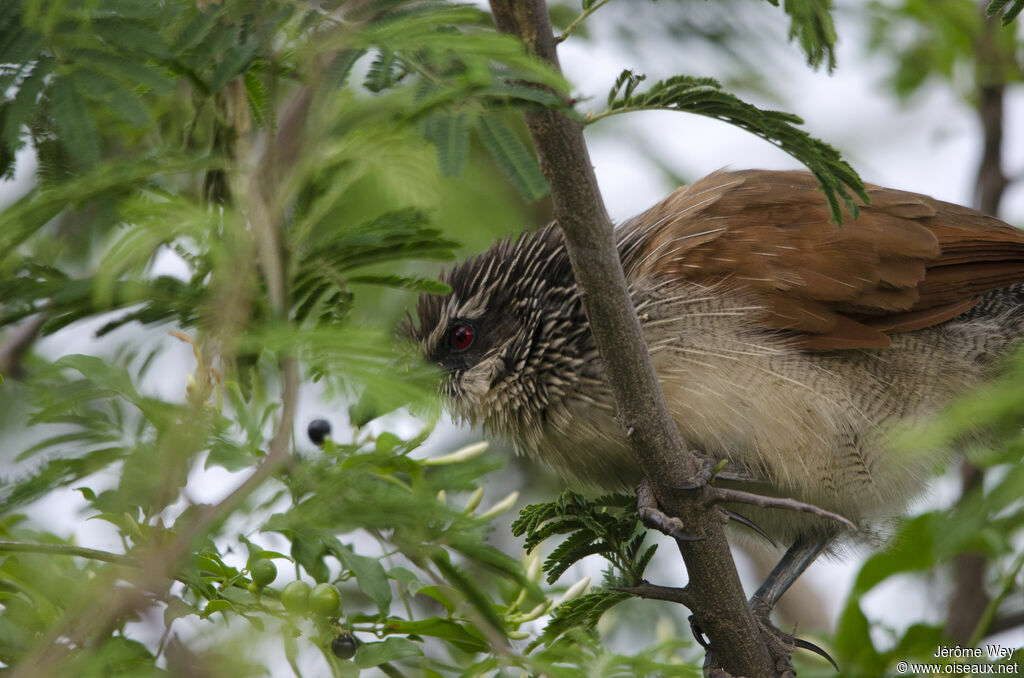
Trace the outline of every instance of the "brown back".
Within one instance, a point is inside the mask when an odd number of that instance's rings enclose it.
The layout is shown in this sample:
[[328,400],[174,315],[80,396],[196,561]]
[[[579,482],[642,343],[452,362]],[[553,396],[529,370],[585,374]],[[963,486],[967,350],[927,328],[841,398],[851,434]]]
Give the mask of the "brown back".
[[867,185],[872,204],[862,207],[858,219],[845,221],[841,227],[831,223],[829,209],[813,175],[804,171],[719,171],[675,193],[620,228],[620,249],[627,278],[726,285],[765,309],[757,320],[767,328],[790,332],[800,347],[822,350],[889,346],[888,334],[919,329],[943,322],[971,308],[981,293],[1024,280],[1024,231],[973,210],[913,193]]

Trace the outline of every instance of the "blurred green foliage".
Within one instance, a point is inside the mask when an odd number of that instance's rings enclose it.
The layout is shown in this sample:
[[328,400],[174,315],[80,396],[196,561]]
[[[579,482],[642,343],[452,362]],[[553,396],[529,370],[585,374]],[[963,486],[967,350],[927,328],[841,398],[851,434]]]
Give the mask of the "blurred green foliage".
[[[871,51],[883,55],[889,68],[888,83],[894,93],[902,100],[912,96],[929,83],[946,83],[968,101],[975,101],[977,86],[988,84],[1009,84],[1020,82],[1024,74],[1018,56],[1022,43],[1017,26],[995,31],[990,17],[998,7],[1008,3],[992,2],[985,12],[974,0],[903,0],[895,3],[871,2],[867,13],[870,30],[868,46]],[[1005,18],[1010,21],[1017,14],[1007,7]]]
[[[598,554],[610,561],[603,588],[544,586],[536,556],[530,567],[486,542],[495,518],[511,501],[478,512],[484,481],[501,463],[478,448],[427,460],[420,450],[436,416],[435,375],[394,338],[394,323],[417,292],[442,293],[446,287],[432,278],[438,263],[547,218],[546,186],[519,118],[523,108],[549,105],[573,115],[562,77],[524,55],[519,43],[492,31],[488,15],[475,8],[439,2],[377,2],[48,0],[8,0],[0,6],[0,176],[13,176],[19,151],[31,150],[39,160],[35,186],[0,214],[0,322],[6,342],[21,333],[60,338],[66,344],[10,361],[0,392],[4,477],[0,485],[0,660],[5,676],[268,675],[286,661],[295,673],[350,676],[371,668],[389,675],[506,675],[513,669],[544,675],[699,675],[691,642],[647,634],[633,653],[618,653],[603,645],[597,623],[627,595],[614,587],[639,582],[652,555],[630,497],[585,498],[572,494],[527,508],[515,528],[532,548],[554,534],[569,535],[545,563],[549,585],[581,558]],[[999,566],[1000,603],[1019,594],[1011,559],[1021,508],[1013,503],[1022,446],[1019,441],[981,456],[1003,480],[966,505],[963,529],[948,530],[940,514],[910,520],[893,549],[868,561],[834,644],[841,664],[866,676],[932,641],[935,628],[909,632],[892,652],[874,650],[857,600],[895,573],[924,569],[968,545],[985,549]],[[859,180],[830,148],[798,131],[794,116],[752,108],[707,80],[681,75],[639,93],[629,77],[616,83],[607,110],[664,108],[706,114],[740,126],[811,162],[829,191],[858,190]],[[349,421],[317,449],[295,437],[296,380],[320,383],[332,406],[349,406]],[[791,32],[812,65],[834,65],[834,37],[828,3],[786,1]],[[342,600],[336,615],[285,610],[281,591],[294,580],[335,586]],[[71,497],[83,508],[71,527],[28,519],[24,513]],[[78,545],[72,535],[94,520],[109,526],[120,548],[100,551]],[[1005,417],[1011,396],[1003,394],[970,411],[972,419]],[[415,431],[378,417],[403,406],[422,416]],[[556,23],[567,26],[602,3],[556,12]],[[192,351],[186,363],[163,360],[184,345]],[[196,497],[223,482],[215,500]]]

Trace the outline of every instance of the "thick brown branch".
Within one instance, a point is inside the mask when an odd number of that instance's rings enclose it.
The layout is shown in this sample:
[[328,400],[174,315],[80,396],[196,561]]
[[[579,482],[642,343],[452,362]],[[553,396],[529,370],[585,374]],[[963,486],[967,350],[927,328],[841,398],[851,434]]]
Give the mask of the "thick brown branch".
[[[527,112],[526,119],[544,173],[552,190],[555,217],[565,236],[566,245],[594,338],[605,364],[621,424],[629,436],[639,466],[655,488],[660,503],[670,514],[684,519],[688,533],[706,535],[700,542],[678,543],[690,577],[689,587],[694,593],[694,614],[722,661],[723,668],[736,676],[775,676],[774,668],[748,607],[717,513],[691,497],[674,497],[657,488],[683,484],[698,475],[700,464],[684,443],[669,412],[651,364],[613,240],[612,226],[602,201],[580,124],[554,110],[538,108]],[[529,52],[557,69],[556,44],[545,3],[541,0],[490,0],[497,29],[520,37]]]

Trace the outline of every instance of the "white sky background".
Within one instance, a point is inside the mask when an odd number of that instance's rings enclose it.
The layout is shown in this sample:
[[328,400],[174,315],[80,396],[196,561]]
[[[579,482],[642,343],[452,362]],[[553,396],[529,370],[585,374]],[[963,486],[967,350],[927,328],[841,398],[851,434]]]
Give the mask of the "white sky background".
[[[808,69],[796,44],[772,56],[779,71],[764,84],[785,102],[754,101],[761,105],[794,112],[805,119],[808,132],[838,147],[866,181],[923,193],[960,204],[971,204],[976,166],[980,153],[980,129],[972,113],[943,85],[932,85],[902,108],[881,88],[883,59],[867,59],[863,52],[863,29],[839,11],[837,18],[840,38],[837,70],[832,74]],[[716,121],[667,111],[610,118],[588,131],[591,155],[608,209],[614,221],[621,221],[660,200],[672,187],[649,154],[681,176],[695,179],[719,168],[796,168],[797,162],[761,139]],[[568,41],[559,48],[562,66],[578,94],[600,110],[607,91],[624,67],[649,74],[648,84],[672,73],[724,77],[706,52],[684,53],[653,38],[634,52],[613,45],[617,7],[614,3],[590,19],[594,41]],[[897,577],[877,589],[865,604],[867,614],[899,627],[928,613],[933,620],[943,617],[932,586]],[[98,548],[119,549],[114,533],[95,520],[82,525],[76,493],[68,493],[36,506],[33,515],[52,524],[57,532],[75,525],[80,543]],[[1004,145],[1005,168],[1010,177],[1024,175],[1024,86],[1008,89]],[[834,618],[851,585],[857,562],[815,564],[808,575],[830,606]],[[191,351],[183,344],[162,359],[162,396],[183,392],[186,373],[192,369]],[[743,8],[763,18],[763,31],[770,41],[784,42],[789,26],[781,10],[756,0]],[[42,347],[49,356],[86,349],[90,327],[77,326],[46,341]],[[17,180],[0,184],[0,208],[28,188],[35,162],[30,153],[21,153]],[[1021,181],[1007,192],[1000,217],[1024,226],[1024,185]],[[209,502],[235,484],[228,473],[210,475],[196,499]],[[296,434],[302,441],[307,421],[324,410],[307,396],[301,407]],[[955,494],[955,482],[940,482],[926,502],[948,502]],[[569,583],[584,573],[599,581],[600,564],[573,569],[561,581]],[[1004,642],[1024,646],[1024,631]],[[489,490],[485,506],[503,496]]]

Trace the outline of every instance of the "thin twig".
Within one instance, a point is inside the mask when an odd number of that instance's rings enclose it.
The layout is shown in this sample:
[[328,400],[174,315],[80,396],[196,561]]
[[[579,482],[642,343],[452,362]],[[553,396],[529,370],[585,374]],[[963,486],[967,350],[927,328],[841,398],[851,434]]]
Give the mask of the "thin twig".
[[74,545],[49,543],[0,540],[0,552],[14,552],[54,554],[80,557],[122,565],[136,567],[140,565],[139,561],[129,556]]
[[656,585],[643,580],[638,585],[612,587],[612,590],[621,591],[641,598],[662,600],[681,604],[689,608],[694,603],[694,597],[686,587],[680,588]]
[[590,7],[583,11],[577,18],[573,20],[563,33],[555,38],[556,42],[560,43],[567,39],[576,29],[582,22],[608,2],[608,0],[599,0]]
[[0,375],[19,376],[21,372],[21,361],[25,354],[39,335],[45,320],[45,313],[39,313],[30,320],[13,330],[4,344],[0,349]]
[[1004,578],[999,591],[989,602],[979,620],[969,641],[968,647],[976,647],[986,633],[995,618],[996,613],[999,606],[1010,592],[1018,575],[1024,568],[1024,551],[1015,560]]

